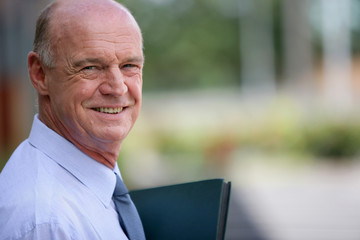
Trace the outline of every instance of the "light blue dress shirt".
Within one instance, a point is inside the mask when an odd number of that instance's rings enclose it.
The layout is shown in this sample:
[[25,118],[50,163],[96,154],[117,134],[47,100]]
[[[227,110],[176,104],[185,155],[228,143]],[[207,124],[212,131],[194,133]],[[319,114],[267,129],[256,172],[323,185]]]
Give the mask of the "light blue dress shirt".
[[113,170],[99,163],[82,152],[71,143],[46,126],[35,116],[31,132],[29,138],[19,145],[0,174],[0,240],[15,239],[33,239],[56,240],[79,239],[90,240],[101,239],[106,240],[127,239],[120,226],[118,217],[112,197],[116,182],[116,177],[114,173],[120,174],[118,167]]

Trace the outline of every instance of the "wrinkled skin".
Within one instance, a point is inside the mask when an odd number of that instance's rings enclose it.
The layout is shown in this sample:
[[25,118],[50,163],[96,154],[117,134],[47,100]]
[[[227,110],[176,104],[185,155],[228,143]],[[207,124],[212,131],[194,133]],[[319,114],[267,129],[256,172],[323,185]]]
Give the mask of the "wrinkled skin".
[[110,1],[64,1],[59,4],[50,22],[50,31],[53,44],[54,66],[48,67],[43,64],[37,53],[30,52],[28,58],[28,65],[30,78],[39,95],[39,118],[50,128],[70,141],[82,151],[96,160],[110,168],[114,167],[121,148],[122,142],[133,126],[139,114],[141,105],[142,73],[144,59],[142,49],[142,39],[139,27],[131,15],[122,6]]

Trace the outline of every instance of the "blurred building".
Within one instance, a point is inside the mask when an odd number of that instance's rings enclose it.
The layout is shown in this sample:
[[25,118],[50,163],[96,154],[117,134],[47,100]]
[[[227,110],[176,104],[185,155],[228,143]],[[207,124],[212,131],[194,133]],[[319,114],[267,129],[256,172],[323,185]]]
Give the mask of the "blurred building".
[[267,1],[255,0],[239,1],[239,29],[241,47],[242,79],[242,86],[243,92],[263,96],[274,96],[280,91],[290,95],[295,98],[312,104],[315,102],[338,113],[348,112],[352,110],[359,95],[359,78],[356,54],[357,42],[354,42],[358,33],[358,23],[359,0],[346,0],[342,1],[332,0],[271,0]]
[[35,107],[35,95],[30,86],[27,74],[27,54],[32,48],[32,44],[34,33],[34,29],[36,18],[40,11],[49,1],[43,0],[29,0],[25,1],[17,0],[2,0],[0,3],[0,52],[1,56],[0,61],[0,154],[9,154],[24,138],[28,133],[32,117]]

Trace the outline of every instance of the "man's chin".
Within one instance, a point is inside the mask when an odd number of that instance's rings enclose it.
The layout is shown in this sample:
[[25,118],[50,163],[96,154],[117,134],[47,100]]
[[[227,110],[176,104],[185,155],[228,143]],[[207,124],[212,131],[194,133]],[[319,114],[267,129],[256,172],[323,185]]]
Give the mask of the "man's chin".
[[129,130],[118,129],[114,128],[111,132],[106,132],[101,134],[97,134],[97,139],[104,143],[114,144],[118,143],[122,144],[121,143],[129,133]]

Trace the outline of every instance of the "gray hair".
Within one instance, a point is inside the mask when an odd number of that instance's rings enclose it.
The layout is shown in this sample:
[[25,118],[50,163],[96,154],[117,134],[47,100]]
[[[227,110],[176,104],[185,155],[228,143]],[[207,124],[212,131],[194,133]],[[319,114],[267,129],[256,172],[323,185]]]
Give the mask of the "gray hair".
[[53,54],[53,50],[51,42],[50,32],[50,28],[49,30],[51,16],[57,4],[56,3],[52,3],[46,7],[41,13],[37,20],[36,24],[35,39],[34,37],[33,47],[33,51],[37,53],[39,56],[42,62],[48,67],[53,67],[55,64],[55,60]]

